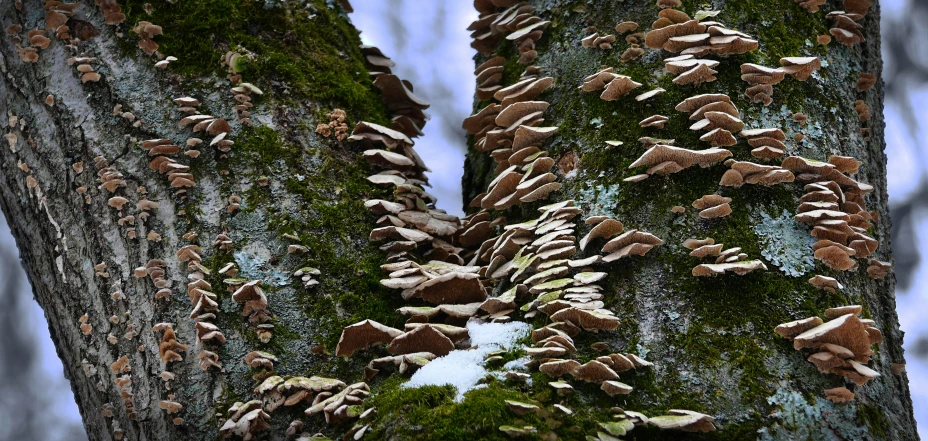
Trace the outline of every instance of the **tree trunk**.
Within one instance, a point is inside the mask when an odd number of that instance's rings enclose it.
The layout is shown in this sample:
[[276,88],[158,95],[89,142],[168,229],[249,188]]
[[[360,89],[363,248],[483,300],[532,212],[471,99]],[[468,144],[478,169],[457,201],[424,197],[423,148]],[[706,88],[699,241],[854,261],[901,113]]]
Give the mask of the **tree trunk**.
[[[866,42],[852,47],[807,44],[828,30],[823,11],[812,15],[789,0],[724,3],[716,19],[761,41],[758,51],[720,59],[718,82],[678,87],[661,68],[667,53],[654,50],[627,64],[617,60],[626,43],[609,50],[581,48],[584,27],[592,25],[608,33],[618,21],[652,22],[660,9],[649,2],[596,1],[581,5],[535,0],[533,14],[551,22],[536,43],[536,66],[557,82],[540,97],[550,103],[543,125],[559,129],[543,146],[558,163],[557,181],[565,186],[548,201],[573,200],[584,212],[575,222],[601,214],[660,237],[665,243],[646,254],[602,265],[604,304],[622,323],[614,332],[580,333],[572,357],[582,362],[601,356],[589,346],[600,340],[615,350],[648,358],[655,366],[621,375],[636,390],[616,398],[574,379],[574,396],[556,396],[541,372],[527,382],[490,380],[457,405],[450,387],[402,388],[400,373],[369,378],[374,415],[327,425],[322,415],[305,416],[310,400],[295,406],[275,406],[273,394],[253,390],[269,376],[335,378],[350,384],[364,380],[364,364],[388,353],[380,346],[344,359],[333,355],[343,327],[366,319],[401,328],[404,319],[395,309],[410,303],[380,284],[386,256],[367,238],[378,220],[364,205],[364,200],[401,198],[411,187],[388,191],[364,179],[376,169],[363,162],[360,145],[338,139],[339,121],[317,130],[334,108],[344,109],[350,127],[362,121],[385,125],[405,110],[385,105],[370,78],[358,35],[334,1],[276,4],[240,0],[121,2],[122,23],[112,1],[84,2],[72,13],[45,12],[39,0],[0,4],[0,17],[9,34],[0,47],[4,77],[0,84],[10,149],[2,149],[0,200],[76,396],[90,439],[216,439],[236,403],[259,398],[272,426],[257,435],[280,440],[292,420],[303,420],[302,432],[341,436],[369,424],[368,439],[503,439],[502,425],[571,440],[594,434],[620,407],[653,416],[682,408],[713,415],[718,430],[698,439],[917,439],[905,374],[893,374],[891,365],[904,362],[890,278],[868,279],[865,258],[856,270],[838,273],[812,260],[809,233],[792,220],[803,187],[796,184],[718,189],[723,165],[628,183],[626,167],[645,151],[635,142],[639,137],[674,138],[677,145],[695,148],[700,142],[675,104],[696,93],[727,92],[749,128],[778,127],[807,135],[803,142],[789,142],[788,153],[822,160],[830,154],[855,156],[864,163],[855,179],[875,186],[866,203],[880,214],[869,233],[882,242],[874,258],[890,260],[880,84],[864,94],[853,89],[858,71],[880,74],[878,5],[861,20]],[[773,327],[850,303],[860,303],[885,336],[869,366],[882,375],[855,389],[856,399],[846,405],[825,401],[821,390],[844,384],[840,376],[819,374]],[[781,56],[818,56],[828,63],[806,83],[789,78],[775,86],[774,105],[764,108],[745,99],[737,65],[750,62],[776,67]],[[770,271],[696,279],[689,271],[701,262],[680,245],[686,238],[707,236],[767,263]],[[604,63],[650,88],[661,86],[668,91],[640,104],[627,96],[611,103],[576,88]],[[733,198],[731,216],[716,220],[700,220],[691,208],[678,217],[669,210],[716,191]],[[485,190],[494,175],[490,155],[471,150],[463,184],[466,200]],[[519,416],[506,409],[504,399],[572,407],[573,417],[554,416],[546,410]],[[516,45],[504,39],[490,50],[507,58],[502,84],[514,84],[521,72]],[[232,126],[181,124],[185,95],[199,100],[196,112],[226,119]],[[490,213],[513,224],[534,218],[542,201]],[[814,289],[806,280],[814,274],[835,275],[846,287],[834,294]],[[853,100],[862,98],[870,107],[870,141],[861,137]],[[688,434],[640,426],[633,439],[684,439]],[[486,266],[470,245],[445,256],[448,261]],[[425,262],[445,248],[438,241],[419,244],[408,256]],[[277,356],[272,368],[248,367],[244,356],[256,350]],[[657,112],[671,118],[663,130],[638,128],[639,121]],[[27,32],[47,28],[51,44],[32,53],[17,46],[43,42]],[[172,341],[159,323],[172,323],[182,361],[167,361]],[[191,301],[208,295],[195,289],[217,293],[217,305],[192,312]],[[495,296],[512,287],[508,280],[482,279]],[[259,296],[242,284],[257,280],[267,296],[267,317]],[[203,323],[213,323],[224,336],[224,344],[204,332]],[[743,144],[731,148],[737,160],[752,160]],[[184,405],[176,414],[158,407],[166,400]],[[218,355],[217,367],[197,360],[209,352]],[[162,70],[154,65],[160,56],[178,57]],[[791,121],[793,112],[809,116],[806,126]],[[545,327],[545,315],[536,313],[529,323]],[[441,237],[460,247],[460,232]],[[606,150],[605,140],[622,140],[625,145]],[[253,299],[247,305],[232,299],[234,292]],[[144,21],[164,27],[161,35]],[[681,9],[695,14],[689,1]]]

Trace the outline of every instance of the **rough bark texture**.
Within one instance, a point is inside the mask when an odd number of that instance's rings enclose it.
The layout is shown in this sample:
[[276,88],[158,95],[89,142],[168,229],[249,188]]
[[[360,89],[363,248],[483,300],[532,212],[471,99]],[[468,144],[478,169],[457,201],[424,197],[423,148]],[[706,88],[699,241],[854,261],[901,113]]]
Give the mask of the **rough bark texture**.
[[[358,35],[337,7],[318,1],[290,9],[237,1],[223,2],[154,2],[151,16],[142,11],[142,2],[121,3],[129,18],[119,26],[106,25],[94,2],[83,3],[73,18],[88,21],[101,32],[71,52],[55,39],[35,63],[22,63],[9,36],[0,45],[3,71],[0,110],[21,122],[4,130],[17,136],[16,144],[2,150],[0,202],[13,230],[38,303],[45,309],[56,346],[76,395],[90,439],[113,440],[115,419],[128,439],[215,439],[231,403],[252,399],[253,372],[243,361],[244,354],[260,348],[283,357],[276,371],[293,375],[359,376],[360,368],[309,351],[321,343],[333,348],[343,325],[369,317],[390,323],[395,301],[378,283],[382,254],[366,240],[374,222],[362,202],[382,193],[364,180],[367,169],[348,145],[312,132],[334,107],[346,108],[350,125],[362,120],[385,122],[384,109],[361,61]],[[200,111],[229,119],[235,146],[227,155],[203,144],[197,160],[176,154],[180,163],[189,164],[197,182],[185,200],[175,196],[166,177],[148,168],[149,158],[137,141],[165,137],[181,145],[196,135],[209,141],[212,137],[177,126],[182,115],[171,99],[191,95],[201,100]],[[174,253],[189,242],[202,244],[210,281],[221,300],[216,323],[229,341],[218,349],[225,372],[202,371],[197,365],[196,335],[185,288],[188,271]],[[274,339],[262,345],[216,270],[233,261],[241,278],[262,279],[275,317]],[[254,129],[235,123],[234,100],[219,57],[239,44],[260,54],[242,75],[265,90],[252,111]],[[174,322],[179,342],[190,346],[182,361],[168,366],[178,377],[169,391],[157,375],[165,369],[158,356],[159,335],[151,327],[158,322]],[[129,29],[140,19],[165,26],[160,51],[181,59],[162,71],[136,47],[138,39]],[[20,13],[10,1],[0,5],[3,27],[19,22],[25,30],[45,27],[42,1],[26,1]],[[152,280],[133,277],[133,270],[152,259],[164,259],[174,298],[155,301]],[[136,422],[129,420],[109,365],[125,354],[130,358]],[[93,158],[101,156],[125,176],[126,186],[113,193],[100,189]],[[65,61],[79,55],[97,58],[93,66],[103,77],[99,82],[82,84],[75,67]],[[319,289],[306,289],[292,272],[307,265],[324,272]],[[138,218],[141,185],[160,206],[147,221]],[[169,416],[157,404],[172,392],[185,407],[181,413]],[[109,317],[126,313],[140,335],[130,341],[123,338],[128,321],[112,324]],[[138,239],[129,239],[118,218],[135,214]],[[288,423],[302,414],[302,408],[275,422],[275,437],[281,437]],[[117,103],[143,123],[139,129],[112,111]],[[230,251],[212,245],[219,232],[227,232],[234,244]],[[241,212],[229,215],[227,198],[233,194],[243,197]],[[106,204],[111,195],[130,199],[121,213]],[[78,319],[86,313],[93,330],[89,337],[80,332]],[[305,254],[287,254],[289,244],[302,244],[311,250]],[[97,374],[89,378],[80,368],[83,359],[96,368]],[[104,418],[101,410],[106,402],[115,406],[115,418]],[[94,265],[105,263],[109,278],[95,276]],[[127,300],[112,301],[110,295],[119,287]],[[145,239],[150,230],[162,235],[160,242]],[[27,175],[37,179],[36,189],[27,189]],[[306,430],[321,429],[324,423],[317,418]],[[90,204],[75,189],[87,186]],[[181,237],[189,231],[199,234],[192,242]],[[77,174],[71,165],[83,161],[84,171]],[[267,187],[255,184],[262,175],[270,179]],[[171,424],[176,415],[186,419],[181,427]],[[111,333],[120,339],[114,346],[105,339]],[[44,104],[48,94],[54,95],[54,106]],[[285,232],[299,237],[299,242],[283,238]]]
[[[640,172],[627,167],[646,150],[636,141],[643,136],[676,140],[675,145],[699,149],[707,147],[675,105],[691,95],[722,92],[734,99],[748,128],[780,127],[787,134],[788,154],[823,160],[832,154],[854,156],[864,163],[856,179],[876,186],[866,203],[881,214],[871,233],[881,242],[876,258],[891,260],[881,82],[865,94],[854,88],[859,72],[881,74],[879,5],[874,5],[862,22],[866,42],[849,48],[833,42],[826,47],[816,44],[816,37],[828,33],[827,12],[842,9],[841,2],[830,2],[813,15],[791,0],[713,2],[711,9],[721,12],[712,18],[759,40],[760,50],[719,59],[718,80],[695,87],[675,85],[661,60],[678,54],[649,49],[640,59],[624,63],[618,57],[629,46],[621,33],[613,50],[583,48],[579,43],[589,25],[609,35],[617,22],[634,21],[647,31],[660,10],[653,2],[579,2],[538,0],[534,14],[552,22],[536,46],[539,56],[533,64],[558,83],[538,99],[550,102],[543,125],[558,126],[558,132],[545,149],[557,160],[574,153],[580,157],[575,177],[558,176],[566,186],[554,199],[575,199],[588,215],[606,215],[661,237],[666,243],[643,259],[623,262],[613,267],[608,284],[613,295],[607,302],[624,321],[613,341],[616,347],[645,349],[656,366],[652,377],[634,379],[636,390],[618,405],[635,410],[685,408],[715,415],[722,430],[698,439],[917,439],[906,375],[892,375],[890,364],[903,362],[902,338],[895,311],[893,276],[872,281],[861,266],[855,272],[834,272],[817,261],[811,266],[811,251],[799,236],[809,234],[792,221],[803,185],[721,187],[717,184],[727,167],[693,168],[663,178],[657,175],[637,184],[621,180]],[[872,364],[883,376],[856,391],[858,399],[849,405],[835,405],[822,399],[821,390],[841,385],[841,379],[820,373],[773,330],[777,324],[822,313],[827,307],[858,302],[886,333]],[[713,237],[717,243],[740,247],[752,258],[763,256],[770,270],[741,277],[693,278],[689,270],[699,262],[680,244],[690,238]],[[743,62],[778,67],[780,57],[818,56],[825,66],[806,83],[788,79],[774,86],[773,104],[766,108],[745,98],[739,67]],[[644,85],[618,101],[608,102],[577,89],[584,77],[599,70],[606,65]],[[465,201],[486,190],[494,165],[488,154],[471,150],[464,170]],[[700,219],[689,205],[701,196],[716,193],[733,198],[733,215],[719,220]],[[513,84],[522,70],[514,44],[503,40],[495,54],[507,56],[505,85]],[[814,274],[836,276],[847,288],[834,296],[813,288],[806,280]],[[640,128],[638,122],[657,113],[671,118],[664,129]],[[731,149],[736,160],[756,162],[743,140]],[[860,122],[853,104],[862,98],[873,112],[869,122]],[[659,86],[668,91],[640,104],[631,97]],[[704,6],[683,0],[682,10],[692,15]],[[809,115],[808,125],[800,125],[791,118],[796,111]],[[675,204],[688,209],[681,217],[670,212]],[[870,142],[857,131],[860,127],[871,127]],[[608,148],[607,140],[623,141],[624,146]],[[792,140],[794,132],[806,135],[802,143]],[[782,271],[769,258],[779,255]],[[522,216],[534,217],[527,209]]]
[[[38,63],[23,63],[9,37],[0,44],[2,113],[19,120],[5,129],[17,139],[0,153],[0,203],[19,245],[37,299],[46,312],[56,346],[72,384],[91,440],[114,439],[114,420],[128,439],[215,439],[231,404],[252,399],[255,372],[242,362],[245,353],[259,349],[278,355],[278,375],[322,375],[354,383],[371,355],[342,359],[311,349],[322,343],[331,352],[343,326],[368,318],[401,328],[399,295],[380,286],[382,254],[366,239],[375,222],[361,201],[388,195],[363,180],[369,171],[354,146],[312,133],[329,109],[344,108],[351,125],[363,120],[386,124],[386,113],[361,61],[358,36],[332,1],[272,6],[239,0],[181,1],[174,5],[155,0],[148,15],[139,1],[120,2],[129,18],[119,26],[107,26],[94,4],[82,4],[74,18],[91,22],[101,33],[69,51],[60,40],[39,51]],[[575,199],[587,215],[608,215],[662,237],[667,244],[644,257],[610,266],[605,303],[623,322],[617,332],[583,336],[577,347],[601,340],[654,361],[654,370],[622,378],[636,390],[620,399],[607,398],[595,386],[578,386],[577,396],[564,401],[577,413],[562,420],[509,414],[502,399],[557,403],[543,374],[534,374],[532,385],[493,382],[454,405],[450,388],[400,389],[398,377],[372,381],[372,439],[503,439],[500,425],[531,424],[570,440],[594,433],[612,405],[655,415],[677,407],[715,415],[719,430],[703,436],[636,428],[635,439],[840,439],[917,440],[905,374],[893,375],[889,365],[904,362],[894,306],[892,278],[871,281],[863,270],[836,275],[819,265],[791,278],[769,263],[770,272],[705,279],[689,276],[695,261],[680,244],[685,238],[710,236],[756,257],[803,242],[808,232],[774,231],[783,211],[794,212],[800,188],[795,185],[722,191],[735,199],[732,216],[715,222],[669,212],[715,190],[725,167],[697,169],[636,184],[623,183],[627,166],[644,151],[635,142],[641,135],[676,139],[678,145],[696,147],[699,143],[674,105],[691,94],[721,91],[735,99],[749,127],[780,127],[807,135],[803,143],[790,143],[790,153],[820,159],[830,154],[854,155],[865,163],[857,179],[877,186],[866,202],[882,214],[872,233],[882,242],[877,257],[890,260],[882,129],[882,87],[858,95],[851,85],[858,71],[880,73],[878,6],[863,21],[867,42],[850,49],[834,44],[825,49],[809,43],[828,30],[823,12],[811,15],[790,0],[717,3],[718,20],[759,38],[762,47],[755,53],[723,59],[718,81],[697,87],[673,85],[661,69],[662,54],[655,50],[628,64],[617,62],[624,43],[611,51],[580,48],[583,27],[594,25],[608,33],[618,21],[653,22],[659,9],[649,0],[576,2],[537,0],[535,14],[553,22],[538,43],[538,66],[557,83],[540,98],[550,102],[546,124],[561,127],[546,149],[556,158],[573,151],[581,157],[576,177],[558,176],[566,186],[554,199]],[[840,385],[840,378],[822,375],[772,329],[778,324],[848,303],[861,303],[887,337],[870,365],[883,375],[859,390],[856,402],[837,406],[821,398],[821,390]],[[188,95],[201,99],[200,111],[232,120],[234,146],[228,155],[204,146],[200,158],[177,157],[191,168],[197,183],[185,200],[175,195],[165,177],[150,169],[140,139],[167,138],[180,145],[195,134],[176,125],[182,116],[170,99]],[[216,347],[225,371],[202,371],[197,365],[196,335],[185,290],[187,267],[174,256],[188,232],[196,232],[220,307],[215,321],[229,342]],[[806,84],[788,80],[775,87],[774,104],[766,109],[745,100],[737,66],[748,61],[775,67],[780,56],[819,55],[828,64]],[[216,271],[234,261],[242,278],[263,280],[276,327],[270,344],[260,343]],[[220,56],[240,45],[257,55],[241,75],[265,91],[252,110],[253,129],[236,123]],[[665,93],[643,105],[628,99],[610,103],[576,89],[581,79],[605,64]],[[130,28],[140,19],[164,26],[160,52],[180,58],[163,72],[138,49]],[[168,368],[178,376],[168,391],[157,375],[163,371],[154,323],[174,322],[179,341],[191,347]],[[343,434],[351,424],[327,427],[320,417],[306,418],[298,406],[275,411],[268,437],[280,440],[291,419],[303,418],[307,433]],[[130,200],[121,213],[106,204],[112,194],[98,187],[94,158],[100,156],[123,174],[127,185],[114,193]],[[2,26],[20,23],[25,31],[46,25],[41,1],[28,0],[20,12],[9,1],[0,5]],[[464,183],[466,200],[484,190],[494,167],[486,154],[470,152]],[[170,301],[155,300],[153,283],[132,273],[151,259],[164,259],[174,295]],[[131,359],[134,420],[130,420],[109,365],[124,355]],[[135,219],[138,239],[128,239],[119,218],[134,213],[141,185],[160,206],[148,220]],[[83,84],[68,57],[93,56],[102,81]],[[847,288],[834,296],[814,289],[805,280],[815,273],[837,276]],[[872,142],[862,140],[853,103],[864,98],[872,109]],[[513,44],[504,41],[498,52],[508,58],[504,84],[512,84],[521,71]],[[306,289],[292,273],[305,265],[320,269],[320,287]],[[184,407],[178,427],[157,404],[172,392]],[[637,122],[655,112],[672,117],[665,131],[638,129]],[[794,268],[810,261],[811,249],[802,248],[783,260]],[[533,207],[505,212],[510,224],[533,217]],[[232,250],[218,249],[212,240],[223,231],[233,239]],[[116,103],[142,121],[141,128],[112,112]],[[231,194],[243,197],[242,210],[232,215],[225,211]],[[809,125],[801,127],[789,119],[798,110],[809,115]],[[86,313],[94,330],[83,335],[77,319]],[[306,255],[286,253],[292,242],[308,247]],[[623,147],[604,150],[605,140],[624,140]],[[736,159],[750,159],[745,146],[735,146]],[[99,277],[93,267],[103,261],[110,277]],[[81,360],[97,368],[95,376],[84,375]],[[139,337],[126,340],[127,322],[134,325]],[[103,404],[112,403],[115,417],[103,417]],[[112,301],[117,284],[127,300]],[[88,187],[91,204],[75,189]],[[162,235],[160,241],[145,239],[150,230]],[[681,9],[693,14],[695,5],[687,0]],[[82,174],[71,166],[83,161]],[[38,185],[27,189],[29,175]],[[108,319],[123,314],[118,325]]]

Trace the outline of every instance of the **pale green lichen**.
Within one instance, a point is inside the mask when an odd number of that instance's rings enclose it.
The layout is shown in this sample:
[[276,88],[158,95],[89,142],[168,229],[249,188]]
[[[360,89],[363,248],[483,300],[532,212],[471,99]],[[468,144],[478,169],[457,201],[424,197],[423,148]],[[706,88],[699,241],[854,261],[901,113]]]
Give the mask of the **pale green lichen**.
[[752,227],[764,246],[761,255],[776,266],[786,275],[790,277],[799,277],[813,270],[815,264],[811,248],[815,241],[809,234],[809,232],[798,223],[789,212],[784,210],[780,216],[773,218],[764,211],[759,214],[763,218]]
[[782,382],[776,393],[766,400],[777,409],[769,415],[778,422],[758,430],[758,441],[774,441],[797,440],[826,441],[858,440],[875,439],[866,427],[860,427],[848,422],[856,421],[856,404],[852,402],[845,404],[835,404],[823,399],[815,399],[811,402]]

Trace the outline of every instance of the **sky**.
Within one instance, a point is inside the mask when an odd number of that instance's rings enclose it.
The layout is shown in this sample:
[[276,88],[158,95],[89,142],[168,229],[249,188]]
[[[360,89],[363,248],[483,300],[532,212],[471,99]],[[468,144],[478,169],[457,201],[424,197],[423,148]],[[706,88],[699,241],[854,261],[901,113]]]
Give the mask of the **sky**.
[[[377,46],[398,64],[392,72],[414,84],[416,93],[431,104],[431,119],[424,129],[425,136],[418,139],[416,149],[430,168],[431,193],[439,199],[439,208],[461,215],[461,182],[466,141],[460,122],[471,113],[474,89],[472,51],[467,26],[477,17],[469,0],[351,0],[356,12],[350,16],[366,43]],[[31,342],[25,349],[35,348],[27,378],[10,381],[9,373],[20,369],[0,361],[0,440],[77,441],[85,439],[76,406],[49,336],[44,314],[33,299],[5,220],[0,216],[0,296],[13,314],[0,314],[0,332],[9,327],[23,333],[24,341]],[[885,108],[890,201],[894,211],[894,222],[900,224],[901,234],[916,237],[893,238],[897,247],[901,243],[928,244],[928,109],[928,77],[914,74],[928,72],[928,27],[923,25],[912,28],[916,34],[902,52],[885,46],[886,70],[896,73],[886,79],[889,91]],[[928,323],[921,317],[928,305],[928,258],[915,261],[909,276],[896,292],[901,328],[906,332],[907,368],[916,414],[921,420],[921,437],[928,438]],[[910,23],[928,23],[928,6],[918,9],[915,17],[909,3],[924,0],[883,0],[884,34],[906,20]],[[21,404],[3,399],[13,394],[21,396],[20,390],[26,390],[44,409],[42,420],[59,422],[55,424],[34,421],[16,412]],[[890,55],[895,52],[904,53],[915,66],[901,67]],[[17,349],[8,338],[0,341],[0,354],[9,354],[11,349]],[[27,424],[32,432],[14,432],[16,428]],[[10,315],[17,316],[15,326],[10,326]],[[895,213],[904,210],[909,215],[897,218]]]

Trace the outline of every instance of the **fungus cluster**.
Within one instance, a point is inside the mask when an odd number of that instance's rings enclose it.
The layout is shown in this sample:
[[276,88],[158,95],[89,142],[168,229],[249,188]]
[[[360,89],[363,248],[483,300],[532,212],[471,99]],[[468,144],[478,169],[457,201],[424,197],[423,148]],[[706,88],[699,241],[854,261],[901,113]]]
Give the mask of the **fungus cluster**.
[[738,142],[732,133],[744,129],[744,124],[740,118],[740,112],[727,95],[723,94],[702,94],[688,98],[675,106],[675,110],[689,114],[689,120],[695,121],[689,128],[694,131],[702,131],[707,132],[700,137],[701,141],[709,142],[713,147],[725,147],[734,145]]
[[[852,305],[827,309],[824,315],[828,322],[819,317],[811,317],[782,324],[776,327],[775,332],[781,336],[792,341],[795,349],[807,353],[811,352],[807,360],[812,363],[824,374],[830,373],[841,376],[860,387],[881,374],[867,366],[873,354],[871,346],[883,342],[883,335],[872,320],[858,318],[863,308],[859,305]],[[848,389],[841,387],[825,391],[826,398],[836,402],[851,401],[855,396]]]
[[645,33],[639,32],[635,32],[640,28],[637,22],[625,21],[615,25],[615,30],[619,35],[626,34],[625,40],[630,46],[620,55],[620,60],[622,63],[631,61],[643,55],[645,51],[640,45],[644,38]]
[[[647,33],[645,40],[646,46],[653,49],[663,49],[669,52],[699,57],[711,54],[722,56],[726,56],[746,53],[755,50],[759,47],[758,41],[746,34],[728,28],[719,22],[711,21],[702,22],[691,18],[686,14],[678,10],[672,9],[664,9],[658,14],[659,19],[652,24],[652,30]],[[705,75],[710,68],[706,64],[698,63],[689,70],[700,70],[702,74],[690,73],[689,76],[698,76]]]
[[[472,31],[473,40],[472,45],[478,52],[489,53],[502,38],[514,42],[520,54],[518,62],[523,65],[531,64],[538,54],[535,48],[535,42],[541,38],[544,29],[550,23],[532,14],[534,7],[525,3],[507,0],[492,0],[474,3],[480,13],[480,17],[467,28]],[[507,7],[502,12],[495,12],[498,6]]]
[[93,82],[99,81],[102,77],[99,73],[95,71],[91,63],[96,63],[98,59],[91,57],[72,57],[67,60],[68,65],[76,65],[75,68],[79,75],[82,83]]
[[162,35],[162,27],[147,21],[139,21],[137,25],[131,30],[138,35],[140,39],[138,43],[139,48],[147,55],[153,55],[157,50],[159,46],[153,39],[155,36]]
[[[126,18],[125,14],[121,12],[121,8],[118,4],[116,0],[94,0],[94,2],[102,13],[104,17],[105,24],[110,25],[117,25],[124,21]],[[45,0],[49,3],[55,0]]]
[[753,147],[751,153],[753,157],[764,160],[770,160],[780,158],[786,154],[786,145],[782,142],[786,140],[786,135],[778,128],[763,128],[761,129],[751,129],[745,130],[739,133],[741,137],[746,138],[750,146]]
[[695,165],[705,168],[720,163],[733,154],[728,150],[713,147],[705,150],[692,150],[680,147],[658,144],[649,148],[644,154],[631,164],[628,168],[648,167],[644,174],[639,174],[624,179],[628,182],[639,182],[653,175],[665,176],[670,174],[677,173]]
[[821,68],[821,61],[816,57],[786,57],[780,59],[781,68],[770,68],[755,64],[747,63],[741,65],[741,78],[750,85],[744,93],[754,102],[768,107],[773,101],[773,86],[779,83],[788,75],[800,81],[807,81],[813,72]]
[[[309,405],[304,412],[308,417],[322,413],[327,424],[332,425],[355,419],[363,419],[374,412],[375,408],[363,409],[363,401],[369,394],[369,386],[363,382],[347,385],[340,380],[316,376],[308,377],[283,377],[274,375],[263,379],[254,389],[254,393],[257,398],[246,403],[237,402],[229,411],[230,417],[219,431],[225,437],[236,435],[244,439],[268,428],[266,422],[272,413],[281,406]],[[252,366],[269,364],[267,358],[269,354],[254,352],[245,357]],[[287,436],[295,436],[303,427],[302,421],[294,420],[287,431]],[[360,439],[366,429],[360,426],[350,429],[348,436],[361,433],[353,439]],[[243,416],[254,412],[257,418],[242,420]]]
[[727,216],[732,213],[730,203],[733,199],[714,194],[712,195],[706,195],[698,199],[692,203],[693,207],[699,210],[698,216],[704,219],[713,219]]
[[348,125],[344,123],[346,115],[344,111],[340,109],[335,109],[326,115],[329,120],[329,124],[319,123],[314,131],[324,137],[328,137],[335,133],[337,141],[345,141],[348,137],[347,131],[348,129]]
[[[21,61],[28,63],[34,63],[38,61],[39,57],[39,49],[45,49],[50,45],[51,41],[46,35],[46,30],[37,29],[29,30],[24,40],[19,34],[23,32],[23,27],[19,24],[12,24],[6,28],[6,32],[10,37],[13,44],[16,48]],[[69,5],[77,6],[79,3],[73,3]]]
[[641,86],[642,84],[635,81],[627,76],[614,73],[614,68],[610,67],[604,67],[599,71],[584,78],[583,83],[579,88],[585,92],[592,92],[602,90],[600,98],[606,101],[612,101],[629,94],[632,90]]
[[[246,127],[252,127],[254,124],[251,118],[252,99],[252,95],[263,95],[263,91],[251,83],[243,82],[237,82],[238,85],[230,89],[236,102],[234,108],[239,123]],[[331,127],[335,129],[338,139],[342,140],[347,137],[347,125],[343,124],[344,118],[344,113],[339,114],[339,108],[328,114]],[[220,151],[227,152],[230,145],[217,145]]]
[[857,181],[849,176],[857,172],[861,163],[852,157],[832,155],[826,163],[797,156],[785,157],[782,166],[796,174],[797,181],[808,183],[804,187],[806,192],[801,198],[795,219],[810,226],[812,236],[818,240],[813,246],[814,256],[828,267],[840,271],[854,270],[857,266],[857,261],[852,258],[864,259],[873,255],[879,246],[879,242],[867,234],[877,213],[867,211],[864,196],[873,190],[872,186]]
[[236,402],[228,411],[229,418],[225,422],[220,428],[220,434],[225,438],[235,435],[245,441],[249,441],[256,438],[258,433],[270,428],[270,415],[263,410],[261,406],[261,401],[257,400],[253,400],[246,403]]
[[496,92],[502,88],[502,79],[504,71],[505,58],[497,56],[490,59],[475,68],[474,74],[477,82],[476,95],[478,100],[490,100]]
[[709,257],[717,257],[713,264],[701,264],[693,268],[692,275],[696,277],[712,277],[729,273],[734,273],[738,275],[744,275],[756,270],[768,270],[761,260],[747,260],[748,255],[742,252],[742,248],[736,247],[725,249],[723,244],[716,244],[713,238],[698,239],[690,238],[683,242],[684,247],[691,250],[690,256],[702,259]]
[[267,343],[272,336],[273,325],[268,323],[272,318],[270,310],[268,308],[268,300],[261,286],[261,280],[252,280],[240,285],[232,295],[232,299],[237,302],[243,303],[242,316],[247,317],[249,322],[256,325],[256,333],[259,339],[263,343]]
[[769,186],[795,181],[795,175],[788,169],[778,166],[765,165],[744,161],[737,161],[731,160],[725,162],[730,168],[723,175],[719,183],[720,186],[725,186],[738,188],[745,184]]
[[161,259],[151,259],[145,265],[134,270],[134,275],[136,278],[149,277],[157,290],[155,294],[155,299],[165,299],[170,301],[172,292],[170,288],[171,283],[169,278],[166,277],[166,262]]
[[865,38],[861,31],[863,26],[858,22],[863,19],[866,13],[858,13],[842,11],[832,11],[825,16],[832,22],[829,32],[835,40],[844,45],[849,47],[864,42]]
[[222,369],[218,354],[207,347],[225,343],[225,337],[212,322],[216,318],[215,311],[219,310],[218,297],[212,290],[211,284],[205,280],[207,270],[199,265],[199,255],[202,251],[195,245],[187,245],[178,252],[178,257],[181,262],[189,262],[188,267],[191,271],[188,275],[187,292],[192,308],[189,317],[195,321],[195,327],[197,334],[197,342],[200,349],[198,353],[199,366],[203,371],[212,368]]
[[585,30],[593,33],[582,39],[581,43],[584,48],[596,48],[605,50],[608,49],[612,49],[612,45],[616,40],[616,36],[611,34],[607,35],[601,35],[597,32],[595,27],[590,27]]

